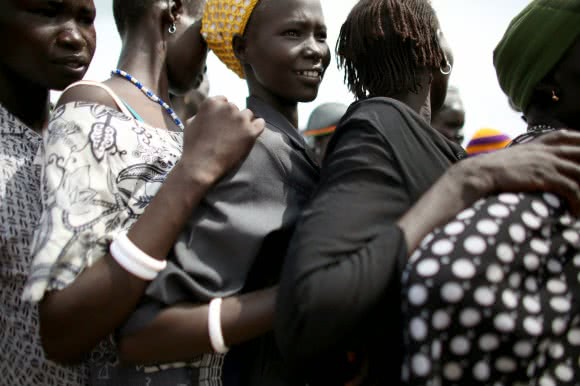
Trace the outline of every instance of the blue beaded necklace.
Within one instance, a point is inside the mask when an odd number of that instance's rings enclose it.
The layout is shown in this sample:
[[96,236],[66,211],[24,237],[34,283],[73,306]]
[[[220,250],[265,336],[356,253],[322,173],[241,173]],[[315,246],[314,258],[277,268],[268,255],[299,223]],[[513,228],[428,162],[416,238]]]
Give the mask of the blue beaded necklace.
[[184,125],[180,119],[171,107],[164,101],[135,78],[131,75],[126,72],[119,69],[116,69],[110,72],[113,75],[121,76],[132,83],[145,94],[148,98],[157,103],[164,108],[164,109],[170,116],[175,124],[182,130],[184,130]]

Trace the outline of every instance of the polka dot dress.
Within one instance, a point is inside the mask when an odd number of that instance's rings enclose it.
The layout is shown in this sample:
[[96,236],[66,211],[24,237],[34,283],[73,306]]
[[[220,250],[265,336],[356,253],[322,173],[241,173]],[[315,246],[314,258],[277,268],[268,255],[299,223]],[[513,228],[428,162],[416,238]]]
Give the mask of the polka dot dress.
[[405,352],[402,377],[406,385],[536,385],[541,386],[580,385],[580,221],[569,217],[558,198],[550,194],[502,194],[480,201],[458,215],[453,221],[426,237],[421,246],[410,258],[402,278]]

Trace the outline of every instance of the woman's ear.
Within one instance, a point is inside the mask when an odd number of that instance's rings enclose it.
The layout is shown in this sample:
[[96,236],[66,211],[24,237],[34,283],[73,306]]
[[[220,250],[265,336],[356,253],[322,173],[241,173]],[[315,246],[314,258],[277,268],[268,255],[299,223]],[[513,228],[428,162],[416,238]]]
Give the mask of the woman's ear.
[[233,37],[232,41],[232,45],[233,51],[237,59],[241,62],[242,66],[246,63],[247,54],[246,53],[246,41],[245,37],[238,34],[237,34]]
[[539,100],[545,102],[552,101],[553,96],[558,94],[560,89],[557,85],[555,80],[551,77],[547,77],[540,81],[534,89],[534,93]]
[[184,10],[183,0],[168,0],[167,5],[168,3],[168,7],[165,13],[164,22],[168,25],[174,25],[183,14]]

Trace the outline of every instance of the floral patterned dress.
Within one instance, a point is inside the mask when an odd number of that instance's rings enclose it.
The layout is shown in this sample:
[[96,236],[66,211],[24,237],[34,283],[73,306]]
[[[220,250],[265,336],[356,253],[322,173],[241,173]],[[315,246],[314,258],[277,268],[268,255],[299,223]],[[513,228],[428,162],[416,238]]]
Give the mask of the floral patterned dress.
[[[182,153],[182,133],[153,128],[123,113],[102,105],[83,102],[73,102],[58,107],[55,111],[44,140],[42,179],[42,195],[43,213],[33,241],[33,264],[24,294],[25,299],[36,302],[41,300],[46,291],[59,290],[71,284],[81,272],[107,254],[109,245],[116,235],[130,228],[151,201]],[[113,341],[110,339],[102,342],[90,357],[91,385],[156,385],[151,380],[160,367],[127,368],[119,366]],[[176,366],[188,369],[187,375],[202,385],[218,385],[223,359],[219,356],[208,354],[191,363]],[[163,366],[168,379],[163,385],[178,385],[170,371],[175,365]]]

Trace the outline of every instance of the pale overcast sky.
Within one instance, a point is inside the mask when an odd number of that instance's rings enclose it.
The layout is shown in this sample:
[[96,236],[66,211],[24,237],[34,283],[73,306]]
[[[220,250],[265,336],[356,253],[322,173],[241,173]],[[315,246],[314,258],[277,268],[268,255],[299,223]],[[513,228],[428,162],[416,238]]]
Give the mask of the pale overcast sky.
[[[492,51],[503,34],[510,20],[527,4],[529,0],[433,0],[441,22],[442,28],[454,52],[455,64],[451,82],[459,87],[463,98],[467,114],[465,133],[468,139],[476,129],[483,127],[493,127],[504,131],[513,137],[522,132],[525,127],[519,115],[510,109],[505,97],[498,86],[492,62]],[[87,75],[87,79],[104,80],[116,64],[120,43],[112,16],[111,0],[95,0],[97,11],[97,52]],[[224,95],[240,106],[244,107],[247,90],[245,83],[232,73],[211,53],[208,62],[208,72],[210,81],[211,95]],[[335,56],[322,84],[318,98],[314,102],[300,105],[300,125],[304,128],[309,114],[318,104],[326,102],[342,102],[348,104],[353,100],[344,85],[342,73],[336,68]],[[329,30],[328,38],[329,44],[333,50],[342,23],[356,0],[321,0]]]

